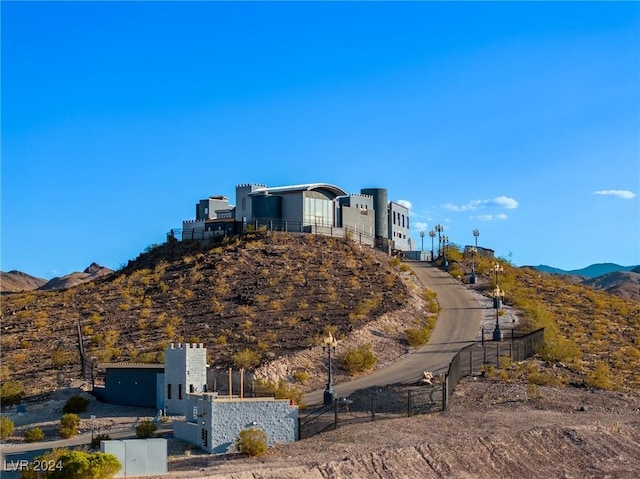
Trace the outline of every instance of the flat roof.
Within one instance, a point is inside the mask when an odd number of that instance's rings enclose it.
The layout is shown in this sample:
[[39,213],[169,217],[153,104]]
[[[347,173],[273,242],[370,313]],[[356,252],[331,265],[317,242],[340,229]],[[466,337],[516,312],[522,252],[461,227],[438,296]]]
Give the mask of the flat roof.
[[164,364],[156,363],[98,363],[97,367],[101,369],[164,369]]

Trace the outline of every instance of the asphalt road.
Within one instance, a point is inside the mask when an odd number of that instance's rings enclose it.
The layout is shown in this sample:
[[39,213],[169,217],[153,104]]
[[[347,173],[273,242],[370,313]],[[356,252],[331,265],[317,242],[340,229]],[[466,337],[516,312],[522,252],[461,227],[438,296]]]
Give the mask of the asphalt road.
[[[414,383],[422,377],[423,370],[435,373],[446,372],[453,356],[461,349],[474,341],[479,330],[482,316],[480,305],[464,286],[448,274],[426,263],[420,262],[408,262],[423,286],[435,291],[440,308],[436,324],[428,344],[385,368],[378,370],[371,374],[345,383],[333,385],[338,397],[345,397],[357,390],[397,383]],[[323,389],[305,395],[303,401],[309,405],[321,404],[323,400]]]

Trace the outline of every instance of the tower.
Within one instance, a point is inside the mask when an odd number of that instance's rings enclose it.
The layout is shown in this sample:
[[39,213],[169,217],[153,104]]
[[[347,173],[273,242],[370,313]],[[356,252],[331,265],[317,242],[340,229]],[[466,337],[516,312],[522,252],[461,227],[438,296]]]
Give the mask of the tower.
[[172,343],[165,351],[164,386],[164,396],[165,412],[172,414],[187,415],[187,394],[206,391],[206,348],[201,344],[180,343],[176,344]]

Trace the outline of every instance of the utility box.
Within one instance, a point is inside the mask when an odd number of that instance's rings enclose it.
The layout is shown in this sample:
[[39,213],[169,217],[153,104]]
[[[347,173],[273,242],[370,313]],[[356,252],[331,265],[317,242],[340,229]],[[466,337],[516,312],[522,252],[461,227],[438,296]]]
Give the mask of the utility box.
[[101,441],[100,448],[101,452],[115,455],[123,466],[114,477],[118,478],[167,474],[167,439],[155,438],[153,439],[138,439]]

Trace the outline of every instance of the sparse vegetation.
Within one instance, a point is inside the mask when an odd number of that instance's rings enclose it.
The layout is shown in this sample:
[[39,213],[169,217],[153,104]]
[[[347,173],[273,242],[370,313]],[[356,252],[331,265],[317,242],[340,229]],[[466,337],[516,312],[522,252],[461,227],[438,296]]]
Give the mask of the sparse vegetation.
[[240,453],[245,454],[251,457],[255,457],[263,455],[268,451],[268,437],[265,431],[255,427],[242,430],[236,439],[235,446],[236,450]]
[[17,381],[3,379],[3,381],[0,385],[0,402],[6,406],[15,404],[21,401],[21,400],[24,395],[24,388],[21,382]]
[[158,427],[153,421],[149,420],[141,420],[136,426],[136,436],[139,438],[148,438],[153,437],[158,428]]
[[236,366],[240,368],[249,369],[256,366],[260,363],[261,358],[261,354],[257,352],[247,348],[236,353],[232,356],[233,361]]
[[44,440],[45,436],[44,432],[39,427],[35,427],[26,430],[24,434],[25,440],[27,443],[38,442]]
[[115,455],[98,452],[89,452],[85,450],[54,449],[50,452],[36,458],[38,464],[45,464],[53,466],[47,470],[34,470],[35,461],[30,463],[29,467],[21,472],[20,479],[111,479],[123,467]]
[[78,434],[78,428],[80,424],[80,418],[75,414],[71,413],[67,413],[62,416],[60,420],[59,433],[63,439],[67,439],[74,436]]
[[63,408],[63,413],[73,413],[77,414],[79,413],[86,412],[89,404],[89,400],[77,395],[75,395],[68,399],[66,403]]
[[372,368],[377,363],[377,358],[375,354],[372,350],[372,344],[365,344],[348,350],[341,356],[341,362],[344,369],[350,374],[354,374],[366,371]]
[[4,440],[8,438],[13,433],[15,428],[14,423],[10,418],[6,416],[2,416],[0,419],[0,439]]

